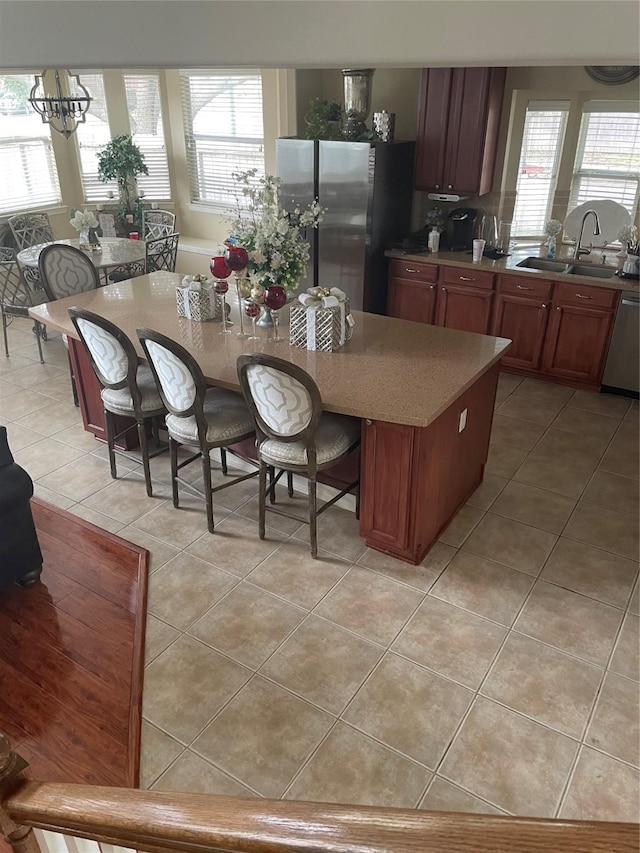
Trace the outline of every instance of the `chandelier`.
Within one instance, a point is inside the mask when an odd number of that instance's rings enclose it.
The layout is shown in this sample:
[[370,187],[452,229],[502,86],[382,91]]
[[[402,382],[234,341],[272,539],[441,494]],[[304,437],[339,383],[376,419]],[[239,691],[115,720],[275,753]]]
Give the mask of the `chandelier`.
[[40,75],[35,75],[35,84],[31,90],[28,101],[41,116],[43,123],[48,123],[55,130],[67,138],[75,132],[79,123],[85,122],[86,114],[92,100],[86,88],[80,83],[79,76],[66,72],[68,81],[68,94],[63,93],[59,71],[55,69],[55,94],[48,94],[44,84],[45,71]]

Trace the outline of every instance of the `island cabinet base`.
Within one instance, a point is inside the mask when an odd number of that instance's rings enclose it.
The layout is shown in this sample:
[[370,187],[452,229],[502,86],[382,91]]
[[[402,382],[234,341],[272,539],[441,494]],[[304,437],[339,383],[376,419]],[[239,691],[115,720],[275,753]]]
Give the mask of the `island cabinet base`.
[[[420,563],[457,512],[481,482],[488,451],[499,370],[498,364],[483,375],[428,427],[420,427],[377,421],[363,421],[360,534],[370,547],[412,564]],[[466,424],[460,432],[459,426],[466,411]]]

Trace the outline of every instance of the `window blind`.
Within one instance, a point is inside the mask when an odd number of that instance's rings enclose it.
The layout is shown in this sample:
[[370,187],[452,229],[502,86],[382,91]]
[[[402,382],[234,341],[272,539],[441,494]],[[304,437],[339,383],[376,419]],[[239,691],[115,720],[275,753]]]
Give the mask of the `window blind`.
[[118,199],[118,186],[116,180],[105,183],[100,182],[98,178],[98,153],[111,140],[103,79],[101,74],[83,72],[81,78],[82,83],[88,90],[92,99],[86,118],[86,122],[79,125],[74,135],[76,139],[84,198],[86,203],[105,201],[112,192],[114,198]]
[[568,211],[589,200],[610,199],[619,203],[634,217],[637,212],[640,175],[640,114],[637,103],[632,106],[631,102],[610,102],[592,101],[585,104],[583,113],[568,207]]
[[569,102],[554,102],[530,101],[527,107],[516,189],[517,194],[512,223],[512,235],[519,237],[535,237],[544,233],[544,224],[550,217],[557,176],[557,172],[569,108]]
[[264,137],[261,75],[253,71],[221,70],[203,72],[181,71],[183,118],[192,201],[234,208],[237,200],[237,183],[232,176],[232,172],[241,172],[256,168],[259,174],[264,174]]
[[165,200],[171,199],[171,191],[161,105],[159,78],[157,74],[124,73],[123,77],[124,81],[132,140],[140,148],[149,171],[149,176],[141,175],[136,179],[139,192],[144,192],[146,199]]
[[0,208],[4,214],[32,208],[36,209],[49,205],[62,203],[55,159],[51,142],[51,131],[49,125],[44,124],[27,100],[35,78],[31,75],[0,75],[0,182]]

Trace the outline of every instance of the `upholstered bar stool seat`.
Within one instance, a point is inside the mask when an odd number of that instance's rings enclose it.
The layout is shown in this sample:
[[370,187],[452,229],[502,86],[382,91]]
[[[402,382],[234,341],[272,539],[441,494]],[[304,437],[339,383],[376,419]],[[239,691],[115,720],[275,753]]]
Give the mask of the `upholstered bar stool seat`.
[[[140,394],[140,408],[142,412],[149,413],[159,410],[164,411],[164,407],[151,370],[147,366],[139,365],[137,369],[135,381]],[[128,388],[115,389],[111,388],[103,388],[101,392],[101,398],[105,408],[115,414],[125,415],[132,415],[135,411],[135,406],[132,395]]]
[[[137,333],[152,369],[160,394],[168,412],[165,419],[169,437],[173,506],[179,507],[179,485],[205,500],[208,530],[214,533],[213,493],[258,475],[258,470],[232,479],[212,488],[210,451],[215,448],[219,449],[223,476],[227,474],[226,453],[235,453],[231,446],[255,436],[252,417],[241,395],[218,387],[207,388],[203,372],[195,360],[186,349],[166,336],[149,329],[138,329]],[[181,469],[197,460],[201,460],[203,484],[202,490],[179,476]],[[180,445],[196,448],[196,452],[182,461],[178,462],[178,449]]]
[[[166,445],[150,452],[147,437],[147,421],[151,424],[154,437],[158,438],[157,421],[166,411],[151,370],[146,366],[138,364],[138,358],[132,343],[124,332],[114,324],[91,312],[74,307],[69,309],[69,314],[88,355],[92,367],[101,386],[101,398],[104,410],[109,458],[112,477],[116,479],[116,440],[130,430],[137,427],[147,494],[152,497],[152,485],[149,460],[167,449]],[[135,423],[116,435],[113,415],[128,416],[135,419]]]
[[283,473],[287,472],[289,497],[293,495],[292,473],[304,474],[308,481],[308,519],[300,518],[279,507],[269,506],[270,511],[309,524],[311,555],[317,557],[317,517],[346,494],[356,490],[356,518],[359,514],[359,454],[356,458],[357,478],[329,500],[317,507],[316,488],[318,472],[337,464],[358,448],[360,443],[360,421],[324,411],[320,392],[312,377],[297,365],[265,354],[256,353],[240,356],[237,361],[238,377],[255,425],[259,463],[259,538],[265,538],[266,497],[268,493],[271,503],[275,503],[275,485]]
[[[345,455],[349,450],[360,438],[360,423],[350,418],[324,412],[321,416],[315,435],[316,455],[317,466],[324,466]],[[266,439],[260,446],[260,454],[269,464],[279,467],[294,465],[305,469],[309,462],[306,447],[303,442],[284,443],[274,439]]]

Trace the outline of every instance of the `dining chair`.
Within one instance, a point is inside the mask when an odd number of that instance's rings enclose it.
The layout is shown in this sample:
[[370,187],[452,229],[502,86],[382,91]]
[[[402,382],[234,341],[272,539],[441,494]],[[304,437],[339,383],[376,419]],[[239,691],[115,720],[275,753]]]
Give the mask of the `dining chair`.
[[[9,357],[8,336],[7,328],[13,317],[29,318],[28,308],[45,302],[47,298],[44,291],[35,292],[29,286],[24,277],[16,258],[16,253],[13,248],[5,247],[0,247],[0,309],[6,357]],[[44,363],[43,353],[41,340],[46,337],[45,327],[34,319],[33,331],[37,340],[40,362]]]
[[142,213],[142,226],[143,238],[146,240],[167,236],[174,233],[176,216],[173,212],[157,209],[145,210]]
[[[191,491],[206,502],[207,525],[210,533],[214,533],[213,494],[232,485],[257,476],[256,470],[212,488],[210,450],[217,448],[220,452],[222,474],[227,477],[227,452],[237,455],[230,446],[254,436],[253,420],[241,395],[219,387],[207,387],[203,372],[193,357],[180,345],[166,336],[152,330],[144,328],[136,330],[154,375],[162,400],[168,412],[165,421],[169,437],[173,507],[179,507],[179,485]],[[179,471],[197,459],[202,462],[203,491],[179,477]],[[178,448],[182,445],[198,450],[178,464]]]
[[25,213],[15,215],[8,218],[8,223],[19,250],[43,243],[50,242],[54,240],[53,230],[47,213]]
[[[138,363],[138,358],[132,342],[118,326],[94,313],[74,306],[67,311],[87,353],[94,372],[102,387],[101,396],[104,410],[108,452],[112,478],[117,479],[116,452],[131,459],[132,455],[115,448],[116,441],[133,429],[137,428],[147,495],[152,496],[152,485],[149,460],[167,450],[166,445],[150,453],[147,435],[147,423],[151,422],[153,436],[158,437],[157,420],[167,412],[158,391],[152,371],[146,366]],[[135,423],[116,434],[115,429],[114,415],[135,418]]]
[[[317,517],[346,494],[356,490],[356,518],[359,517],[359,453],[357,459],[357,479],[318,508],[316,491],[317,473],[342,461],[360,446],[360,422],[356,419],[325,412],[319,389],[310,375],[301,368],[285,360],[261,353],[240,355],[237,361],[237,371],[244,397],[255,424],[259,465],[259,538],[265,539],[266,494],[274,500],[275,484],[284,472],[302,474],[308,479],[308,518],[301,518],[275,506],[268,506],[269,511],[309,524],[311,556],[317,558]],[[279,473],[273,476],[275,468]]]
[[[98,271],[86,254],[74,247],[55,243],[44,247],[40,253],[38,261],[38,267],[41,284],[47,296],[47,301],[55,301],[59,299],[96,289],[99,285]],[[77,390],[71,361],[69,356],[69,367],[74,404],[79,405]],[[63,334],[63,340],[68,353],[68,343],[67,336]]]
[[179,238],[179,233],[175,232],[165,236],[153,239],[148,239],[146,243],[145,266],[147,273],[163,270],[175,272],[176,263]]
[[144,261],[134,261],[132,262],[124,263],[112,269],[107,276],[110,283],[115,283],[140,276],[145,274],[146,270],[146,265]]

